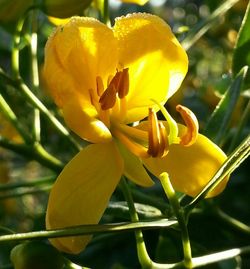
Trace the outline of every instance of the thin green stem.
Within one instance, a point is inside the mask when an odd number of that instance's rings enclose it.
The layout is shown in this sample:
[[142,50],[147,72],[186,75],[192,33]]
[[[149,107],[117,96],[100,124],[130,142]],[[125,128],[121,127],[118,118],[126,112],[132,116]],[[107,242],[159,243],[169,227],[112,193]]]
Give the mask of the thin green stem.
[[23,81],[22,79],[19,79],[17,85],[24,95],[33,106],[37,108],[43,113],[56,129],[58,131],[63,135],[68,138],[72,145],[75,149],[80,150],[81,148],[79,144],[73,139],[69,132],[61,123],[61,122],[56,119],[45,106],[33,93]]
[[[140,230],[136,230],[135,233],[137,247],[137,251],[139,260],[140,263],[143,268],[152,268],[152,262],[147,252],[147,251],[143,237],[142,231]],[[138,222],[139,220],[138,215],[135,208],[134,203],[131,192],[127,183],[125,179],[123,177],[121,180],[121,185],[124,196],[128,204],[131,220],[134,222]]]
[[0,107],[1,111],[8,120],[15,128],[21,136],[25,142],[27,144],[33,143],[29,135],[25,132],[23,127],[18,120],[15,114],[3,97],[0,93]]
[[29,146],[22,144],[18,144],[11,142],[8,140],[0,136],[0,146],[4,148],[8,149],[21,155],[26,158],[37,161],[41,164],[51,169],[57,173],[61,171],[64,165],[58,160],[56,159],[47,152],[42,149],[42,146],[38,144],[35,144],[34,147]]
[[192,255],[191,248],[188,231],[185,217],[183,208],[180,205],[174,189],[173,188],[171,182],[167,173],[162,173],[159,178],[163,188],[167,196],[172,207],[179,224],[180,230],[181,228],[182,239],[184,258],[184,264],[186,268],[192,268]]
[[132,231],[140,229],[144,229],[146,230],[151,229],[166,228],[177,223],[174,221],[170,221],[167,219],[160,219],[162,220],[148,221],[144,221],[133,223],[124,222],[122,223],[103,224],[95,225],[96,224],[90,225],[84,225],[69,227],[61,229],[49,230],[45,231],[45,230],[22,233],[10,234],[0,236],[0,242],[6,242],[18,240],[23,240],[43,238],[50,238],[65,237],[85,235],[100,233],[113,233],[117,232],[118,233],[128,231]]
[[[36,92],[38,91],[39,87],[39,74],[38,70],[37,49],[38,38],[37,33],[37,10],[33,10],[32,13],[32,30],[30,38],[30,43],[31,63],[31,77],[32,89]],[[34,108],[33,114],[33,137],[36,142],[40,142],[40,134],[41,130],[40,121],[40,112],[38,108]]]
[[[26,17],[27,16],[22,16],[17,23],[16,30],[13,39],[13,43],[11,59],[12,69],[12,74],[14,78],[18,78],[19,76],[19,47],[21,38],[21,34]],[[28,13],[24,14],[27,15],[27,14]]]
[[29,182],[25,181],[21,182],[15,182],[0,184],[0,192],[14,190],[14,189],[25,188],[36,187],[42,185],[50,185],[55,181],[56,177],[55,175],[53,175],[46,177],[37,179],[33,179],[35,180]]
[[247,247],[237,248],[236,248],[215,253],[209,255],[205,255],[200,257],[193,258],[193,268],[197,268],[203,266],[211,264],[225,260],[231,259],[244,254],[249,254],[250,252],[250,246],[245,246]]
[[46,192],[50,190],[51,188],[51,186],[45,186],[45,187],[33,189],[33,190],[24,191],[14,192],[10,193],[0,194],[0,200],[4,200],[5,199],[21,197],[27,195],[37,195],[35,194]]
[[250,226],[247,225],[234,218],[230,216],[220,209],[218,208],[216,208],[215,211],[216,216],[221,220],[232,228],[245,234],[250,235]]
[[239,138],[246,123],[249,117],[250,105],[250,100],[249,100],[240,119],[240,122],[237,128],[237,130],[232,140],[228,150],[229,153],[234,149],[238,140],[238,138]]

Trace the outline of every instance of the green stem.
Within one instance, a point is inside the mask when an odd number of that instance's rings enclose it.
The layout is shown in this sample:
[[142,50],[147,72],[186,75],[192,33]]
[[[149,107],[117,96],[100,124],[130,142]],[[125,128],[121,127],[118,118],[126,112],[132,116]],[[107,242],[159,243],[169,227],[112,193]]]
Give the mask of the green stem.
[[250,99],[247,104],[241,117],[240,122],[238,126],[237,130],[232,140],[228,150],[229,153],[234,149],[238,140],[238,139],[240,136],[242,132],[243,128],[246,124],[247,121],[249,117],[250,105]]
[[46,186],[44,187],[35,189],[27,191],[22,191],[10,193],[2,194],[0,194],[0,200],[8,199],[11,198],[15,198],[27,195],[34,195],[40,193],[46,192],[50,190],[51,188],[51,186]]
[[110,25],[109,10],[109,1],[107,0],[96,0],[97,9],[99,10],[101,16],[100,20],[105,24]]
[[191,248],[188,231],[185,217],[183,208],[180,205],[174,189],[173,188],[171,182],[167,173],[162,173],[159,178],[165,192],[173,209],[174,212],[179,224],[180,230],[181,228],[182,239],[184,258],[184,266],[187,268],[192,268],[193,264],[192,263],[192,255]]
[[38,161],[41,164],[51,169],[57,173],[61,171],[64,165],[58,160],[43,149],[41,145],[37,144],[34,145],[34,147],[28,146],[23,144],[19,144],[13,143],[4,138],[0,136],[0,146],[4,148],[8,149],[21,155],[29,159]]
[[217,217],[232,228],[243,233],[247,235],[250,235],[250,226],[247,225],[232,217],[227,214],[220,209],[218,208],[216,208],[215,213]]
[[225,260],[231,259],[244,254],[249,254],[250,252],[250,246],[245,246],[247,247],[237,248],[236,248],[215,253],[214,254],[206,255],[199,257],[193,258],[193,268],[197,268],[203,266],[211,264]]
[[109,0],[104,0],[103,3],[103,20],[105,24],[110,25],[109,10]]
[[43,238],[50,238],[65,237],[81,235],[85,235],[101,233],[118,233],[128,231],[134,231],[140,229],[151,229],[166,228],[177,223],[174,221],[170,221],[170,224],[168,219],[160,219],[162,220],[148,221],[144,221],[133,223],[126,223],[128,222],[119,223],[92,225],[83,225],[70,227],[66,228],[51,230],[44,231],[44,230],[40,231],[36,231],[23,233],[9,234],[0,236],[0,242],[6,242],[18,240],[23,240]]
[[0,184],[0,192],[12,190],[21,188],[25,188],[36,187],[42,185],[50,185],[55,181],[56,177],[57,176],[54,175],[50,176],[38,179],[34,179],[33,181],[27,182],[26,181],[20,182],[16,182]]
[[[39,87],[39,73],[38,69],[37,50],[37,44],[38,40],[37,31],[37,10],[33,10],[32,15],[32,30],[30,40],[31,63],[31,77],[32,89],[36,92],[38,91]],[[40,142],[40,134],[41,130],[40,121],[40,111],[36,108],[34,108],[33,114],[33,137],[36,142]]]
[[18,78],[19,76],[19,47],[21,38],[21,34],[26,17],[27,13],[25,15],[21,17],[17,23],[16,30],[13,39],[13,43],[11,59],[12,67],[12,74],[14,78]]
[[22,80],[23,79],[19,79],[18,82],[18,87],[22,92],[24,95],[32,105],[40,110],[47,118],[56,129],[63,135],[68,138],[68,139],[74,147],[75,149],[80,150],[81,147],[78,144],[72,137],[69,132],[50,112],[44,105],[33,93],[28,87]]
[[15,128],[21,136],[25,142],[27,144],[33,143],[32,142],[32,141],[28,134],[25,132],[23,127],[18,120],[15,114],[10,107],[1,94],[0,95],[0,107],[1,111],[8,120]]
[[[142,231],[140,230],[136,230],[135,233],[137,247],[137,251],[139,260],[140,263],[143,268],[152,268],[152,262],[147,252],[147,251],[143,237]],[[123,177],[121,180],[121,185],[124,196],[128,204],[130,214],[132,222],[138,222],[139,220],[134,204],[131,192],[125,179]]]

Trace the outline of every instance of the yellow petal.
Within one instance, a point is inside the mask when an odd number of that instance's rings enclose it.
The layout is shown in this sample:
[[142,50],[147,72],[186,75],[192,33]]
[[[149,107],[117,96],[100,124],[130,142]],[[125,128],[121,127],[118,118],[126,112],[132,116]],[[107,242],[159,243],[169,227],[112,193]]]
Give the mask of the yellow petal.
[[[46,225],[47,229],[64,228],[64,227],[87,224],[97,224],[101,217],[113,192],[119,181],[123,171],[123,163],[115,144],[113,142],[104,144],[93,144],[85,148],[81,151],[67,164],[55,183],[50,193],[46,218]],[[69,253],[78,253],[83,250],[91,238],[91,236],[76,236],[74,237],[51,239],[52,244],[60,250]]]
[[76,97],[72,98],[63,106],[63,115],[66,123],[68,127],[83,139],[93,143],[104,143],[112,141],[112,136],[109,130],[105,124],[97,118],[97,113],[93,106],[89,106],[88,102],[84,102],[84,100]]
[[122,2],[127,3],[136,3],[134,4],[142,5],[146,4],[149,0],[121,0]]
[[[154,174],[158,177],[162,172],[166,172],[169,174],[171,182],[175,190],[179,191],[194,197],[200,192],[211,179],[226,159],[227,158],[223,151],[216,145],[206,137],[200,134],[199,134],[196,142],[192,146],[186,147],[179,145],[172,144],[169,149],[169,153],[163,158],[156,158],[144,159],[143,161],[146,167]],[[228,179],[227,177],[223,182],[216,187],[213,191],[209,193],[207,197],[215,196],[224,190]],[[183,132],[184,128],[183,126],[181,132]]]
[[50,91],[53,97],[57,96],[60,100],[59,105],[62,106],[64,102],[68,100],[72,94],[77,94],[89,98],[89,89],[96,89],[96,77],[101,76],[106,84],[109,75],[114,74],[116,70],[118,60],[117,51],[117,43],[114,37],[112,30],[105,25],[93,18],[79,17],[72,17],[69,22],[62,26],[59,26],[54,33],[49,39],[46,45],[45,54],[44,74]]
[[177,90],[186,74],[188,65],[187,55],[171,31],[170,27],[160,18],[150,14],[140,13],[136,13],[121,17],[116,19],[114,27],[114,34],[118,41],[119,59],[121,67],[129,68],[130,84],[127,106],[128,109],[127,122],[133,122],[141,119],[147,115],[149,105],[154,105],[150,99],[152,98],[160,102],[164,102]]
[[129,179],[135,183],[141,186],[148,187],[152,186],[154,183],[146,171],[140,159],[133,154],[126,148],[122,144],[118,142],[118,146],[124,161],[124,175]]

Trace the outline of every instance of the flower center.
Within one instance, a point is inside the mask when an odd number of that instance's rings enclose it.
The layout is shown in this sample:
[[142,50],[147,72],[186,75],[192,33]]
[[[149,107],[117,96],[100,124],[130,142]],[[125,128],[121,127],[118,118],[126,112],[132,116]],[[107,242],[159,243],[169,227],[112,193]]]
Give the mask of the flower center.
[[[177,143],[186,146],[192,145],[196,140],[198,132],[198,122],[194,114],[186,107],[179,105],[176,108],[182,117],[187,127],[186,132],[180,137],[177,136],[178,130],[171,133],[171,122],[175,123],[176,128],[178,128],[176,123],[166,111],[164,113],[168,115],[165,122],[158,120],[156,113],[153,108],[149,107],[148,120],[139,124],[138,126],[130,126],[125,124],[120,120],[111,119],[111,110],[120,114],[120,119],[122,119],[126,114],[126,97],[129,91],[129,71],[128,67],[116,72],[116,73],[109,81],[106,89],[105,90],[102,78],[98,76],[96,79],[96,90],[91,89],[89,92],[92,105],[96,108],[100,120],[104,122],[106,126],[110,129],[112,135],[128,148],[135,155],[143,158],[152,157],[162,157],[167,154],[170,144]],[[115,107],[119,108],[114,111]]]

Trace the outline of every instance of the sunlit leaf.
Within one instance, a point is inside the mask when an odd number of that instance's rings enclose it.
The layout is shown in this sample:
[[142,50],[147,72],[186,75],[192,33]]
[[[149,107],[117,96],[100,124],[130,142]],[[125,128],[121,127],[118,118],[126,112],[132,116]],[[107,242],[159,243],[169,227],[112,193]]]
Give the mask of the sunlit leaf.
[[227,131],[227,128],[230,122],[232,114],[234,110],[236,104],[241,92],[248,68],[247,67],[243,67],[236,77],[232,84],[223,96],[223,97],[215,109],[208,122],[205,129],[205,135],[212,139],[215,143],[220,144]]

